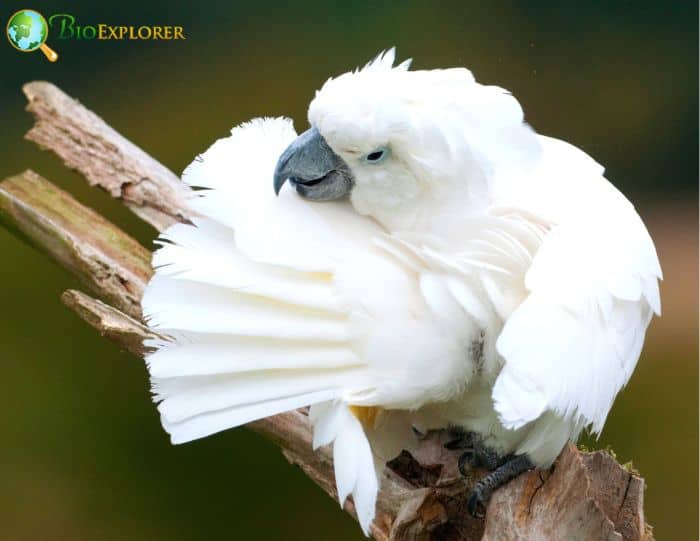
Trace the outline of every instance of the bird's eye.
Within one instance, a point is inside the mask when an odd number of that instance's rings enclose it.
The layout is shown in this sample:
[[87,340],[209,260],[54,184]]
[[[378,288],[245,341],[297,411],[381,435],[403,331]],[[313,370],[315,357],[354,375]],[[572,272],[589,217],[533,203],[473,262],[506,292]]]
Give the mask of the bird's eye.
[[384,148],[380,148],[373,151],[368,154],[364,157],[364,161],[371,164],[375,164],[378,163],[384,159],[388,153],[388,149]]

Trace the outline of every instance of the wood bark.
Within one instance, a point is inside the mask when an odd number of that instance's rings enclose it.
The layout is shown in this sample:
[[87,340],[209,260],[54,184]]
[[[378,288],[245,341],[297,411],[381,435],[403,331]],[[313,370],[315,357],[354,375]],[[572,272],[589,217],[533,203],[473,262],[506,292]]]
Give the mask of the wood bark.
[[[485,472],[477,470],[462,478],[456,467],[457,454],[444,448],[445,433],[430,433],[412,454],[405,452],[389,463],[383,474],[376,519],[370,532],[378,540],[563,540],[583,540],[650,541],[652,537],[643,512],[644,479],[619,465],[606,451],[581,452],[573,444],[565,448],[551,470],[526,473],[495,492],[483,520],[468,515],[465,504],[470,488]],[[146,353],[143,340],[155,336],[142,322],[139,301],[151,272],[149,252],[121,230],[31,170],[0,182],[0,222],[73,274],[95,298],[76,290],[65,291],[61,300],[96,331],[140,358]],[[27,138],[54,152],[69,167],[82,173],[92,185],[99,185],[160,231],[176,221],[186,221],[190,215],[186,205],[187,191],[174,174],[107,125],[103,120],[48,82],[35,82],[24,85],[29,110],[37,119]],[[267,418],[247,425],[277,444],[290,462],[297,465],[330,496],[337,499],[330,449],[311,450],[312,428],[304,409]],[[351,499],[345,505],[346,511],[355,516]]]

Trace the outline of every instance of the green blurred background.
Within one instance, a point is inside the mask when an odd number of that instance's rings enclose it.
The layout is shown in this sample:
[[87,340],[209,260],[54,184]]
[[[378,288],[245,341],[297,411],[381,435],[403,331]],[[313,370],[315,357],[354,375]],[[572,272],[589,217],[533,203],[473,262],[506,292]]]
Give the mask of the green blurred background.
[[[396,44],[400,58],[413,56],[415,68],[468,65],[480,81],[507,87],[522,101],[529,122],[541,132],[575,142],[607,167],[609,178],[632,199],[652,232],[664,270],[664,317],[653,322],[637,371],[616,403],[597,446],[612,445],[623,462],[632,459],[647,479],[647,513],[659,540],[696,538],[698,518],[697,198],[698,178],[698,109],[697,2],[395,2],[175,2],[148,1],[2,3],[0,19],[28,6],[49,14],[68,11],[81,23],[184,25],[188,39],[180,42],[92,42],[48,40],[61,56],[58,64],[49,64],[40,53],[28,55],[0,45],[0,178],[30,167],[65,188],[150,246],[154,233],[110,198],[61,166],[57,159],[21,139],[31,124],[20,85],[35,78],[52,81],[104,117],[106,121],[178,173],[201,151],[239,122],[259,115],[289,115],[304,129],[307,102],[326,78],[364,63],[382,49]],[[46,259],[0,229],[0,355],[2,374],[0,429],[0,539],[315,539],[361,539],[359,528],[269,444],[243,428],[183,446],[172,447],[160,427],[142,363],[105,342],[60,304],[59,293],[78,284]]]

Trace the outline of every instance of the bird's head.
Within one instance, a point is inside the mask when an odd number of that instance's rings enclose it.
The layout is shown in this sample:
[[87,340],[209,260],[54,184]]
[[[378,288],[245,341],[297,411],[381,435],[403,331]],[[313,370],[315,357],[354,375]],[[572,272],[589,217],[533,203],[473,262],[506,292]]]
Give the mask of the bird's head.
[[503,89],[477,84],[469,71],[463,68],[423,71],[408,71],[410,60],[393,67],[394,52],[392,48],[362,68],[327,81],[310,104],[308,116],[311,127],[297,138],[280,156],[274,175],[274,186],[276,193],[288,181],[304,199],[326,201],[348,197],[359,214],[371,216],[391,229],[421,226],[446,205],[465,212],[472,208],[484,208],[489,202],[489,179],[497,170],[495,161],[531,154],[537,144],[534,133],[525,125],[519,103]]

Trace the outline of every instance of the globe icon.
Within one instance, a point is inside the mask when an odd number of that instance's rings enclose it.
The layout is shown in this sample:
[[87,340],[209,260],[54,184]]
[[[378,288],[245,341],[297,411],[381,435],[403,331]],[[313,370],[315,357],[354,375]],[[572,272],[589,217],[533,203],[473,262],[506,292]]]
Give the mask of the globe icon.
[[45,18],[35,10],[25,9],[17,12],[11,16],[8,22],[6,32],[8,39],[13,47],[23,52],[32,52],[40,49],[46,56],[52,62],[57,60],[58,56],[55,52],[45,44],[48,34],[49,28]]

